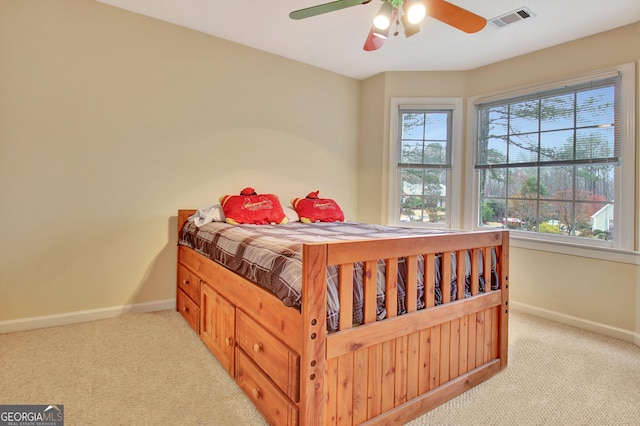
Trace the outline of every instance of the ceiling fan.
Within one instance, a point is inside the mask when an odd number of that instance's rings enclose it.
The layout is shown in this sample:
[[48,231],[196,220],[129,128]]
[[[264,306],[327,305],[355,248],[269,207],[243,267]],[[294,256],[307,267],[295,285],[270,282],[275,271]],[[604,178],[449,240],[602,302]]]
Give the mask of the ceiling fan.
[[[366,39],[363,47],[364,51],[372,51],[380,48],[388,37],[391,24],[396,23],[396,29],[393,35],[398,36],[398,28],[401,22],[404,29],[405,36],[409,37],[420,31],[419,24],[425,16],[429,16],[467,33],[476,33],[486,26],[486,19],[469,11],[444,0],[382,0],[382,5],[380,10],[374,19],[372,27]],[[338,0],[332,2],[318,5],[294,11],[289,14],[290,19],[302,19],[358,5],[370,3],[371,0]]]

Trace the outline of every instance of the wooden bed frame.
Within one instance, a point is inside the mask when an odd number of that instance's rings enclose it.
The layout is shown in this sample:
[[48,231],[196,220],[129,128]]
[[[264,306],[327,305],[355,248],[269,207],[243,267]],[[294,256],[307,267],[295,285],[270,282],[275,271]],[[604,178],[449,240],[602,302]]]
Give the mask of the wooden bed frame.
[[[489,231],[365,241],[304,244],[303,252],[302,310],[288,307],[266,290],[186,247],[178,246],[177,308],[271,425],[380,424],[401,425],[479,384],[506,367],[508,347],[508,230]],[[340,265],[340,294],[341,312],[349,312],[339,317],[339,332],[326,332],[326,271],[328,265]],[[469,249],[472,261],[471,298],[462,298],[463,285],[458,285],[458,300],[450,300],[451,253],[462,257]],[[351,325],[353,262],[365,262],[364,325]],[[376,262],[384,258],[387,265],[386,311],[389,317],[376,322]],[[401,257],[407,257],[407,314],[397,316],[397,260]],[[417,259],[424,254],[426,265],[432,265],[425,272],[425,309],[416,311]],[[442,253],[443,304],[434,307],[434,255]],[[499,290],[490,291],[491,249],[496,251]],[[478,275],[480,257],[484,262],[483,269],[487,292],[479,292]],[[195,210],[178,210],[179,230]],[[457,277],[465,277],[465,264],[457,261]]]

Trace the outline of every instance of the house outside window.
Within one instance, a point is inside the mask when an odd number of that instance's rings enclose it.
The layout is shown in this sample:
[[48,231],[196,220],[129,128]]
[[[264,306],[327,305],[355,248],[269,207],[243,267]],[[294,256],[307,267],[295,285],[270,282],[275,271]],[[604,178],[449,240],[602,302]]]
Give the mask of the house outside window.
[[475,128],[474,153],[476,222],[473,228],[509,228],[518,236],[633,249],[633,207],[625,198],[633,200],[633,172],[635,160],[632,125],[622,118],[633,120],[634,66],[622,66],[615,69],[567,81],[510,94],[475,100]]
[[461,123],[462,100],[458,98],[392,98],[390,150],[390,199],[389,222],[393,224],[433,227],[451,227],[452,218],[459,218],[459,209],[452,189],[459,180],[460,156],[459,142]]

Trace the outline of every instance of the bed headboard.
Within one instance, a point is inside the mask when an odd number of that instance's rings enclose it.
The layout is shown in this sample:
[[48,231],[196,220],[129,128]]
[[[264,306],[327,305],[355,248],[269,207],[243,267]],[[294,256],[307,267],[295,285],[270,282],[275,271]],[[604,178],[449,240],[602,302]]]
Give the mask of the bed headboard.
[[179,235],[180,231],[190,216],[194,214],[197,211],[194,209],[192,210],[178,210],[177,232],[179,237]]

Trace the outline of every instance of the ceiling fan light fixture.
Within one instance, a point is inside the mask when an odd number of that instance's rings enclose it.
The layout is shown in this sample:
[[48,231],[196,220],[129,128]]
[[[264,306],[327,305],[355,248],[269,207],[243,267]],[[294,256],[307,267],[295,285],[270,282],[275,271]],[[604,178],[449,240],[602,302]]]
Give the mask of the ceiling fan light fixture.
[[426,14],[426,8],[422,1],[414,1],[410,3],[406,13],[408,22],[412,24],[417,24],[421,22],[425,18]]
[[374,28],[373,33],[373,35],[379,38],[387,40],[389,33],[389,28],[384,29]]
[[374,19],[373,24],[375,28],[381,30],[385,30],[389,28],[391,21],[391,17],[393,9],[391,3],[384,2],[381,7],[378,13]]
[[413,35],[414,35],[420,31],[420,28],[418,24],[415,24],[408,21],[408,18],[406,14],[403,14],[401,18],[404,31],[405,37],[409,37]]

